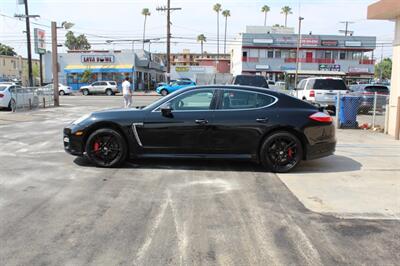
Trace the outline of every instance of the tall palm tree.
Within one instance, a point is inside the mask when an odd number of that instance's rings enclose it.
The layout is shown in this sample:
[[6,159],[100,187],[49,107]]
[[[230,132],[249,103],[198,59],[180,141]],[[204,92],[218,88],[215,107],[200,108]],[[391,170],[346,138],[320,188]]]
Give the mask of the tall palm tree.
[[213,10],[217,13],[217,58],[219,58],[219,15],[222,10],[221,6],[222,5],[218,3],[213,6]]
[[145,36],[146,28],[147,16],[150,16],[151,14],[148,8],[143,8],[142,11],[142,16],[143,14],[145,18],[144,19],[143,37],[143,49],[144,51],[145,41]]
[[207,41],[206,38],[207,37],[203,34],[201,34],[197,36],[197,41],[201,43],[201,54],[203,58],[203,43]]
[[228,17],[230,17],[231,16],[230,11],[231,10],[224,10],[222,13],[223,17],[225,17],[225,26],[224,41],[224,54],[226,54],[226,45],[227,29],[227,23]]
[[287,27],[287,16],[290,14],[292,14],[292,9],[288,6],[284,6],[283,8],[282,6],[281,13],[282,14],[286,15],[285,16],[285,27]]
[[264,5],[261,10],[261,12],[263,12],[265,16],[264,19],[264,26],[266,26],[267,14],[270,10],[270,7],[268,5]]

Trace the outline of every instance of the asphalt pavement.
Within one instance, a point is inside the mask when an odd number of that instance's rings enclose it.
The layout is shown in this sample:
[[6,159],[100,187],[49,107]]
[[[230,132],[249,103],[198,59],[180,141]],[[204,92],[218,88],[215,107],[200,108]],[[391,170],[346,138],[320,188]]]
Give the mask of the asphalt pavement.
[[[29,113],[24,121],[13,121],[13,114],[9,115],[9,123],[0,126],[0,265],[350,265],[397,265],[400,260],[400,224],[399,220],[342,219],[308,210],[275,174],[265,172],[257,165],[245,162],[181,160],[150,160],[132,161],[117,169],[103,169],[94,167],[84,160],[70,156],[63,151],[62,138],[62,127],[87,112],[107,108],[114,108],[123,106],[122,97],[90,96],[61,97],[62,108],[50,108]],[[153,96],[139,96],[134,98],[134,105],[145,105],[158,98]]]

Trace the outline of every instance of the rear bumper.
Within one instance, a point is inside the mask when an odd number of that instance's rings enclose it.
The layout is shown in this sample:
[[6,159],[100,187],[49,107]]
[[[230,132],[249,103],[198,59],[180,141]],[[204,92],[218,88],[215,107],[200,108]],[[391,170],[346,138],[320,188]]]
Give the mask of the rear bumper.
[[335,134],[336,132],[335,127],[332,123],[328,125],[314,126],[306,128],[304,132],[307,139],[307,143],[305,149],[304,160],[310,160],[328,156],[333,154],[335,152],[336,144],[336,138]]
[[328,142],[320,143],[312,145],[308,145],[306,150],[305,159],[307,160],[311,160],[320,158],[332,155],[335,151],[336,145],[336,141],[332,142]]

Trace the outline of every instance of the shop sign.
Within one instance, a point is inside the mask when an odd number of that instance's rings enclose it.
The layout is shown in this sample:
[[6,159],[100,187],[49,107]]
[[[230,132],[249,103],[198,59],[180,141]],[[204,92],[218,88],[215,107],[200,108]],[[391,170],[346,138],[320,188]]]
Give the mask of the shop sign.
[[334,71],[339,72],[341,70],[341,66],[337,64],[320,64],[319,66],[319,70],[322,71]]
[[337,47],[339,43],[338,40],[321,40],[321,46],[332,47]]
[[296,38],[288,37],[280,37],[275,39],[276,43],[281,44],[295,44],[297,43],[297,39]]
[[114,56],[112,55],[82,55],[81,58],[81,62],[84,63],[114,63]]
[[46,52],[45,33],[45,31],[41,29],[37,28],[35,28],[34,31],[34,43],[35,53],[40,54],[45,54]]
[[362,42],[360,41],[345,41],[345,46],[350,47],[360,47],[362,46]]
[[289,70],[294,70],[297,68],[293,66],[281,66],[280,69],[284,71]]
[[347,72],[352,73],[369,73],[369,69],[368,68],[354,67],[349,67],[349,71]]
[[273,39],[253,39],[253,43],[258,44],[272,44],[274,42]]
[[305,37],[301,39],[301,45],[304,46],[318,46],[319,44],[319,39],[317,38],[313,38]]
[[269,70],[270,68],[270,66],[268,65],[257,65],[254,67],[258,70]]
[[189,72],[189,67],[175,67],[175,71],[178,72]]

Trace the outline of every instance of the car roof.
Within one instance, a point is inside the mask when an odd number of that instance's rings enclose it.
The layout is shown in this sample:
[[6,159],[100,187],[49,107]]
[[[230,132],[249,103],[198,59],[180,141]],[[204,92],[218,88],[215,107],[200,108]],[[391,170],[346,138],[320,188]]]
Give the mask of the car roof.
[[337,80],[343,80],[342,78],[336,77],[310,77],[303,80],[317,79],[330,80],[332,79]]
[[207,85],[191,86],[180,90],[178,91],[184,92],[182,91],[187,91],[199,89],[208,89],[206,88],[215,89],[213,88],[222,89],[236,89],[247,90],[261,93],[265,93],[270,94],[276,96],[282,95],[286,95],[286,94],[266,88],[258,87],[243,85],[235,85],[231,84],[227,85],[220,85],[217,84],[213,85]]

